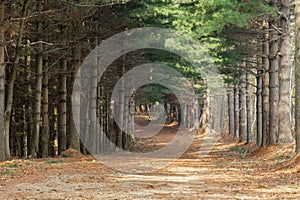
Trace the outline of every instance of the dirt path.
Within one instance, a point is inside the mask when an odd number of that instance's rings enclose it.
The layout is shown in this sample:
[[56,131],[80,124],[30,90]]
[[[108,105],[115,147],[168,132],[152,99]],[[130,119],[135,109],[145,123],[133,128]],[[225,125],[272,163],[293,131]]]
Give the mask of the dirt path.
[[[61,158],[37,160],[18,160],[0,163],[0,199],[7,199],[93,199],[300,199],[300,176],[299,172],[284,171],[272,172],[272,168],[290,157],[292,149],[284,147],[289,151],[282,151],[283,147],[278,146],[264,151],[264,153],[249,153],[254,147],[238,146],[229,138],[222,138],[207,156],[199,158],[199,147],[202,143],[204,135],[197,135],[190,149],[179,159],[169,166],[157,172],[140,174],[133,174],[118,172],[103,165],[90,156],[86,157],[78,155],[70,158]],[[176,131],[176,126],[168,126],[159,134],[147,139],[139,139],[136,145],[136,150],[145,152],[160,148],[174,138]],[[153,162],[165,162],[164,158],[160,160],[153,158]],[[145,121],[139,120],[140,125],[147,125]]]

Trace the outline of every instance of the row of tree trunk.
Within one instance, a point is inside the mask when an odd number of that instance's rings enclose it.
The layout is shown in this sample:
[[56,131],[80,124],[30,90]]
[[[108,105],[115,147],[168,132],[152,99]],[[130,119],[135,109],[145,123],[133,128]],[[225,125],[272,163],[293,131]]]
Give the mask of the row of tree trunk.
[[[250,61],[238,67],[241,71],[239,77],[235,83],[229,86],[228,93],[228,115],[229,133],[235,138],[239,138],[240,142],[245,141],[249,143],[254,139],[258,146],[267,146],[281,142],[291,142],[295,139],[292,134],[292,83],[291,45],[290,22],[290,1],[286,0],[280,1],[272,0],[271,5],[279,10],[276,16],[272,17],[269,21],[264,21],[262,25],[263,30],[262,39],[261,52],[256,52],[257,55],[262,55],[258,61],[258,65],[253,67]],[[299,106],[296,101],[296,122],[297,120],[297,109]],[[296,41],[296,62],[298,50]],[[296,75],[296,89],[298,78]],[[254,99],[251,94],[256,93]],[[296,23],[296,33],[297,31],[297,21]],[[296,34],[296,40],[299,40]],[[256,78],[252,78],[253,74]]]

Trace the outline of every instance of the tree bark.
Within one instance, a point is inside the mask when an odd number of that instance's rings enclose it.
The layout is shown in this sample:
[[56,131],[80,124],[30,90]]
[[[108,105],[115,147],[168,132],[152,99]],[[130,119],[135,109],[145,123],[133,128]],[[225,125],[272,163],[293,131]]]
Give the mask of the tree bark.
[[236,83],[234,86],[234,137],[235,139],[239,138],[239,93],[238,86]]
[[[71,94],[75,97],[74,100],[76,102],[72,102],[72,100],[70,97],[70,105],[76,106],[75,107],[75,109],[71,109],[70,118],[70,131],[68,134],[68,148],[71,148],[76,150],[80,153],[80,141],[79,136],[81,128],[80,123],[80,112],[81,106],[80,108],[81,98],[81,94],[80,96],[81,88],[80,81],[76,82],[76,85],[74,82],[77,75],[78,73],[80,76],[80,64],[81,52],[81,48],[78,44],[74,49],[73,56],[72,77],[72,82],[73,90],[74,94]],[[82,76],[77,77],[80,79],[81,77]],[[77,127],[74,125],[77,124]]]
[[280,10],[282,14],[280,20],[281,22],[282,34],[280,50],[281,57],[280,61],[279,78],[279,114],[278,118],[279,122],[279,142],[289,142],[293,141],[292,133],[291,110],[291,63],[290,56],[291,52],[290,47],[291,47],[290,26],[290,0],[281,0]]
[[[89,149],[90,153],[95,154],[97,153],[96,149],[98,141],[97,140],[97,134],[98,134],[96,129],[97,125],[97,119],[96,112],[97,106],[96,102],[97,98],[97,67],[93,67],[92,70],[93,70],[92,77],[90,77],[90,91],[89,98],[88,100],[90,101],[89,106],[89,134],[88,151]],[[122,114],[121,112],[120,115]]]
[[296,38],[295,45],[295,102],[295,130],[296,148],[296,152],[299,153],[300,151],[300,1],[298,0],[296,0],[295,3],[295,13],[296,17],[295,28],[295,40]]
[[25,105],[25,111],[26,109],[25,117],[24,122],[25,120],[24,126],[26,126],[25,139],[27,143],[25,144],[24,145],[24,151],[25,151],[26,148],[26,153],[24,152],[25,157],[26,159],[28,156],[29,153],[30,155],[30,149],[31,139],[33,131],[33,111],[32,92],[32,87],[31,83],[32,77],[31,68],[30,49],[30,43],[31,42],[27,41],[25,58],[26,74],[27,74],[26,79],[27,84],[26,87],[26,93],[25,100],[27,103],[27,105]]
[[256,119],[257,117],[256,126],[256,140],[257,146],[263,146],[263,120],[262,95],[262,70],[258,70],[257,81],[256,101]]
[[262,146],[267,146],[268,141],[269,125],[269,75],[269,69],[270,65],[269,58],[269,32],[268,30],[269,26],[267,22],[265,22],[264,25],[264,32],[265,32],[263,36],[264,38],[262,49],[263,56],[262,61],[263,72],[264,72],[262,76],[262,109],[263,113],[262,118]]
[[23,157],[25,160],[28,156],[28,145],[27,147],[28,141],[28,133],[27,135],[28,130],[28,126],[26,114],[27,114],[26,105],[23,105]]
[[[42,89],[43,69],[43,44],[39,42],[38,46],[37,65],[36,74],[35,97],[34,118],[34,128],[31,143],[31,156],[36,158],[38,156],[39,150],[40,127],[41,113],[41,99]],[[42,31],[42,22],[38,21],[37,24],[37,30],[38,36],[37,34],[37,39],[38,41],[40,39],[40,35]],[[42,1],[38,1],[37,4],[38,12],[42,12]]]
[[43,48],[42,44],[39,44],[39,51],[38,60],[36,74],[36,82],[35,93],[36,91],[35,98],[34,117],[33,133],[31,141],[31,156],[36,158],[38,156],[39,150],[40,127],[41,111],[41,97],[42,89],[43,69],[43,56],[42,54]]
[[123,146],[124,150],[128,150],[129,148],[129,140],[128,142],[129,136],[128,138],[129,130],[129,101],[126,100],[128,100],[130,96],[129,82],[127,79],[124,84],[124,100],[125,98],[124,105],[124,123],[123,128],[124,126],[123,133]]
[[[5,43],[5,39],[4,35],[5,27],[2,25],[0,28],[0,161],[6,160],[5,159],[5,134],[4,129],[4,114],[5,92],[5,56],[4,51]],[[4,1],[1,1],[0,6],[0,19],[3,25],[4,22],[4,13],[5,5]]]
[[[211,121],[210,118],[210,92],[208,87],[205,91],[203,98],[203,102],[202,117],[202,129],[203,133],[209,133],[210,131],[211,126],[210,121]],[[189,107],[187,103],[186,105],[187,105],[185,109],[187,110],[184,112],[188,112]],[[189,116],[186,117],[189,118]]]
[[[124,84],[125,84],[124,79],[121,80],[120,97],[118,104],[119,111],[118,109],[119,117],[118,121],[117,138],[117,145],[121,150],[123,147],[123,138],[124,114],[124,99],[125,95],[124,88],[125,87]],[[125,73],[125,65],[122,65],[122,73]],[[149,108],[149,112],[150,114],[150,110]]]
[[252,125],[251,108],[251,93],[250,86],[251,82],[250,77],[250,73],[246,73],[246,105],[247,121],[247,144],[250,144],[252,141]]
[[[268,136],[269,140],[269,145],[275,144],[277,143],[278,133],[278,113],[279,91],[279,76],[278,72],[279,68],[279,37],[278,30],[274,29],[274,27],[278,27],[279,22],[278,24],[277,15],[270,20],[270,28],[272,28],[270,33],[271,37],[270,45],[269,58],[270,63],[269,74],[270,81],[269,86],[269,93],[270,97],[269,102],[269,115],[270,119],[269,126],[269,132]],[[271,3],[272,6],[277,7],[278,1],[279,0],[272,0]]]
[[10,159],[11,155],[10,154],[9,138],[10,132],[10,122],[12,111],[12,107],[14,95],[14,86],[16,78],[18,65],[19,65],[20,55],[20,51],[21,49],[24,32],[25,24],[25,18],[27,17],[28,13],[28,5],[30,1],[31,0],[24,0],[23,2],[22,15],[23,19],[20,22],[19,27],[18,36],[14,60],[12,70],[9,77],[10,77],[9,84],[8,83],[7,97],[5,113],[5,151],[6,159]]
[[67,71],[67,60],[65,59],[63,59],[61,64],[61,68],[63,73],[60,75],[59,86],[59,104],[58,108],[59,118],[58,140],[58,154],[60,154],[64,151],[66,150],[67,144],[66,132],[67,126],[66,128],[67,122],[67,108],[66,104],[67,100],[67,79],[66,75]]
[[245,75],[244,73],[241,77],[240,81],[239,90],[239,142],[242,142],[246,140],[246,115],[245,106],[246,108],[245,101],[246,96],[245,93]]
[[233,90],[232,86],[229,86],[228,95],[228,113],[229,129],[229,134],[233,136],[234,136],[234,97]]
[[48,157],[49,153],[49,141],[50,137],[49,128],[49,117],[48,112],[49,114],[48,105],[49,104],[48,97],[48,68],[48,56],[45,56],[45,71],[43,77],[43,86],[42,84],[43,92],[42,111],[42,156],[43,158]]

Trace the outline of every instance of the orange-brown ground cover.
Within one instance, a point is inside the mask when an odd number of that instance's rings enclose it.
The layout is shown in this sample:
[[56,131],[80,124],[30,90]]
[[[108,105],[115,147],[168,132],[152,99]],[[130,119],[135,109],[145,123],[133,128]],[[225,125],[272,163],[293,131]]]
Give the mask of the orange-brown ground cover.
[[[202,144],[204,135],[197,134],[190,148],[186,153],[166,168],[155,172],[134,174],[118,172],[105,166],[91,156],[84,156],[74,153],[72,157],[63,157],[33,160],[14,160],[0,163],[0,199],[89,199],[300,199],[300,182],[299,155],[292,159],[293,145],[289,144],[274,146],[267,148],[258,148],[253,145],[238,144],[229,137],[222,137],[207,156],[199,157],[199,148]],[[159,134],[147,139],[137,139],[136,151],[151,151],[165,145],[173,138],[176,131],[176,126],[167,126]],[[153,162],[163,162],[165,161],[153,158]],[[138,123],[144,124],[141,117]]]

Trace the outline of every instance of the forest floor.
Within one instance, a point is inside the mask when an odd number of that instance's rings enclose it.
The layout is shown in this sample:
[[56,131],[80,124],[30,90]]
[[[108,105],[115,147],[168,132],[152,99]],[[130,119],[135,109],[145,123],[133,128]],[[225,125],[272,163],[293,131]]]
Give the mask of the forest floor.
[[[222,136],[207,156],[199,157],[199,149],[206,135],[197,134],[189,150],[170,165],[158,171],[147,173],[125,173],[109,168],[98,161],[94,157],[75,154],[71,157],[66,158],[62,157],[44,159],[14,160],[0,163],[0,199],[116,199],[196,199],[300,199],[300,172],[299,161],[282,165],[293,157],[293,145],[289,144],[273,146],[269,148],[258,148],[253,145],[246,145],[235,142],[230,137]],[[147,139],[139,139],[135,147],[140,151],[149,151],[159,148],[159,145],[167,144],[176,134],[176,126],[166,126],[159,134]],[[145,124],[144,119],[140,117],[136,120],[141,124]],[[153,158],[153,162],[166,162],[162,159]]]

